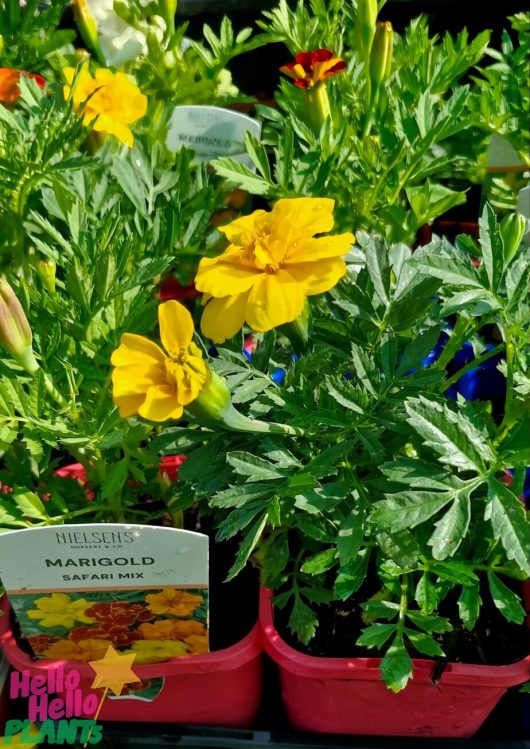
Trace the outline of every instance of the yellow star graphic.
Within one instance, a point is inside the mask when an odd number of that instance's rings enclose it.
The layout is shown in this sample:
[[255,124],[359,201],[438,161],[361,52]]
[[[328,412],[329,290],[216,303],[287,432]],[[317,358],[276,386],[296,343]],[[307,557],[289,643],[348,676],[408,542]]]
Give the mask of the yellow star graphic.
[[90,661],[89,664],[95,672],[96,676],[92,684],[92,688],[105,688],[105,690],[111,690],[115,695],[119,696],[123,690],[123,686],[128,683],[137,682],[141,680],[134,672],[131,667],[136,655],[135,653],[127,654],[121,654],[115,650],[113,646],[109,645],[104,658],[97,661]]

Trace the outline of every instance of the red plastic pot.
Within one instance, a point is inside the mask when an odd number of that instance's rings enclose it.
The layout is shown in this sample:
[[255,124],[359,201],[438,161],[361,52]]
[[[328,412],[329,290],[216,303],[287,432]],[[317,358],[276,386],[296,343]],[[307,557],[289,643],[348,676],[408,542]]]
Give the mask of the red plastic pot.
[[274,625],[270,590],[262,589],[260,603],[260,622],[266,651],[278,666],[284,703],[291,723],[298,730],[318,732],[393,736],[470,737],[477,730],[509,687],[522,683],[530,677],[530,656],[514,664],[503,666],[490,666],[449,663],[438,683],[432,685],[430,678],[434,663],[430,660],[414,660],[414,675],[405,690],[394,695],[381,681],[378,658],[322,658],[306,655],[290,647],[281,637]]
[[[182,656],[163,663],[148,665],[133,666],[134,673],[143,680],[163,677],[164,681],[161,691],[152,701],[132,699],[105,699],[98,719],[104,721],[164,722],[248,728],[253,723],[260,706],[262,687],[262,672],[260,631],[257,623],[249,634],[238,643],[227,648],[202,655]],[[71,660],[33,660],[19,648],[10,626],[0,636],[0,645],[11,666],[20,671],[29,670],[30,676],[41,675],[47,677],[49,672],[62,667],[65,673],[72,670],[77,671],[81,678],[79,687],[83,693],[83,700],[90,692],[95,673],[86,662]],[[4,596],[1,609],[8,615],[9,607]]]

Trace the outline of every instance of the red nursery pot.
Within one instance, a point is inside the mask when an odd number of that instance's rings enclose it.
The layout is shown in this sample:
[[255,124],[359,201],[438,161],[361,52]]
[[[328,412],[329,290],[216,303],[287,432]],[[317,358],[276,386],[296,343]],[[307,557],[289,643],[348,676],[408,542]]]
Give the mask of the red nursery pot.
[[432,685],[430,678],[434,662],[430,660],[414,660],[414,677],[403,692],[393,694],[380,679],[379,658],[322,658],[306,655],[290,647],[281,637],[275,628],[273,620],[272,592],[262,588],[260,602],[260,620],[265,650],[278,666],[283,700],[291,723],[297,730],[330,733],[400,736],[469,737],[477,730],[509,687],[523,683],[530,676],[530,656],[514,664],[503,666],[491,666],[449,663],[437,685]]
[[[179,723],[233,727],[246,727],[252,724],[259,710],[262,690],[262,671],[260,633],[257,623],[249,634],[233,646],[202,655],[187,655],[159,664],[133,666],[134,673],[143,680],[163,678],[164,682],[160,692],[152,701],[146,701],[141,698],[105,699],[98,720],[105,721],[125,721]],[[0,645],[11,666],[19,671],[29,671],[30,678],[37,675],[48,677],[50,672],[62,668],[65,674],[69,671],[77,671],[80,676],[79,689],[83,692],[82,701],[91,691],[91,685],[95,677],[95,672],[87,663],[75,660],[34,660],[19,648],[10,626],[0,636]],[[9,622],[9,606],[4,596],[2,608]],[[58,697],[65,696],[58,691]]]

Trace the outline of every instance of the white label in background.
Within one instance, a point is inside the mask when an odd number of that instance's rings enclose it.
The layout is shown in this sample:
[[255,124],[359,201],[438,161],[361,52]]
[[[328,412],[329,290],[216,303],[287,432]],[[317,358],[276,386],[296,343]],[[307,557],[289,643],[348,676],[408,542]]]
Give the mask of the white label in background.
[[83,525],[64,525],[7,532],[0,535],[0,578],[7,593],[28,594],[34,592],[59,592],[87,590],[154,589],[170,587],[185,588],[208,588],[208,537],[198,533],[179,529],[137,525],[115,524],[87,524]]
[[487,168],[489,172],[524,171],[526,168],[524,163],[520,158],[516,150],[506,138],[499,134],[492,134],[488,148],[487,159]]
[[182,145],[194,150],[197,160],[207,162],[220,157],[231,157],[251,168],[255,168],[244,147],[244,137],[246,132],[252,133],[257,139],[261,135],[261,123],[241,113],[214,106],[183,105],[175,107],[170,120],[166,144],[169,150],[177,151]]

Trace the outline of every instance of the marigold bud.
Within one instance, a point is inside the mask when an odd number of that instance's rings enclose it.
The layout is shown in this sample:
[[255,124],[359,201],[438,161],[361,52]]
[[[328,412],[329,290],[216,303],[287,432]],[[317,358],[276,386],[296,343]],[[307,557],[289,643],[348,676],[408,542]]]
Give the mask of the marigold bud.
[[526,218],[520,213],[514,212],[505,216],[500,225],[500,233],[503,244],[504,258],[508,263],[518,250],[526,230]]
[[370,77],[373,89],[379,88],[384,81],[388,79],[391,71],[393,46],[393,31],[392,24],[387,21],[377,24],[375,35],[372,46],[370,56]]
[[370,52],[376,31],[376,26],[378,7],[377,0],[358,0],[357,5],[356,33],[358,50],[362,58],[367,57]]
[[56,270],[56,263],[52,260],[47,258],[40,260],[37,264],[37,271],[44,287],[49,294],[53,295],[55,292]]
[[76,23],[80,34],[83,40],[88,47],[92,49],[95,55],[102,64],[105,64],[105,59],[101,51],[99,44],[99,38],[96,21],[92,15],[86,0],[72,0],[72,4]]
[[32,333],[24,311],[18,299],[10,285],[5,279],[0,278],[0,343],[13,357],[18,364],[31,374],[35,373],[39,367],[32,350]]

